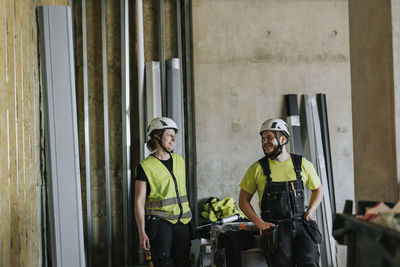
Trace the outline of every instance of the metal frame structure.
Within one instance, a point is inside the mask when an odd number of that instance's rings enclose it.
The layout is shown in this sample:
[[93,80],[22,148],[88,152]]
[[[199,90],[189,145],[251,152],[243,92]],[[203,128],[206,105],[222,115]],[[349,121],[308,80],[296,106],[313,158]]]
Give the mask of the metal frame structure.
[[192,0],[177,0],[177,5],[180,5],[179,12],[183,20],[178,26],[181,30],[178,34],[178,40],[181,39],[182,49],[181,47],[182,53],[182,70],[181,68],[183,82],[182,83],[184,103],[184,110],[185,118],[184,122],[185,128],[185,143],[186,159],[185,157],[187,171],[189,194],[189,200],[194,220],[197,226],[198,222],[197,191],[196,162],[195,118],[194,102],[193,60],[192,44],[193,40],[192,35]]
[[148,125],[153,118],[162,116],[163,104],[162,96],[161,79],[160,81],[161,73],[161,66],[160,62],[156,61],[151,61],[145,63],[146,71],[146,84],[145,97],[146,99],[145,104],[146,106],[145,111],[146,109],[145,115],[146,119],[145,121],[145,125]]
[[328,188],[329,190],[332,214],[336,213],[336,206],[333,175],[330,145],[329,129],[326,102],[326,94],[317,94],[316,97],[321,128],[321,132],[322,142],[325,160],[327,176]]
[[174,151],[178,154],[185,158],[184,142],[184,137],[185,131],[184,127],[183,96],[182,92],[181,79],[180,62],[179,58],[173,58],[166,61],[166,69],[167,83],[166,90],[168,103],[167,108],[167,116],[173,119],[177,124],[179,131],[176,140]]
[[[316,161],[317,163],[316,154],[316,149],[315,138],[314,133],[315,133],[312,114],[312,108],[310,104],[310,100],[308,95],[303,95],[302,98],[303,104],[302,106],[304,110],[302,113],[304,120],[305,118],[305,123],[302,124],[306,127],[302,128],[304,138],[305,137],[309,137],[304,140],[305,154],[308,158],[313,164],[313,165],[317,170]],[[320,205],[316,211],[316,220],[320,228],[322,234],[326,237],[324,234],[326,233],[325,228],[322,205]],[[321,253],[321,260],[322,266],[328,266],[328,255],[329,251],[326,245],[322,244],[320,245]],[[304,192],[308,192],[307,200],[308,202],[311,194],[308,189]]]
[[130,101],[130,86],[129,79],[130,81],[129,54],[129,0],[121,0],[121,57],[122,79],[122,131],[123,175],[123,205],[124,213],[123,211],[124,221],[124,260],[125,266],[132,265],[132,259],[131,254],[132,248],[132,195],[131,172],[131,156],[130,151],[131,147]]
[[303,95],[304,98],[305,114],[307,122],[307,134],[309,141],[309,152],[311,160],[321,180],[324,191],[324,197],[320,206],[317,210],[318,223],[321,228],[325,242],[321,244],[322,266],[330,266],[335,267],[337,266],[336,251],[336,242],[332,235],[332,215],[326,170],[324,154],[322,145],[320,121],[319,120],[317,104],[315,96]]
[[[121,72],[122,76],[121,81],[122,111],[121,109],[122,123],[122,147],[123,169],[123,183],[124,249],[124,261],[126,267],[132,263],[131,249],[132,251],[132,216],[131,212],[132,208],[131,177],[131,151],[130,113],[129,52],[129,0],[121,0]],[[84,119],[86,178],[87,231],[87,263],[89,267],[92,266],[93,258],[93,236],[92,213],[91,169],[90,146],[90,107],[89,102],[90,94],[88,78],[89,77],[88,64],[87,27],[87,15],[86,0],[81,2],[82,4],[83,75],[84,99]],[[111,193],[109,147],[108,97],[108,75],[107,71],[108,67],[107,54],[107,23],[106,12],[107,2],[103,0],[101,4],[102,42],[103,81],[104,137],[104,147],[106,190],[107,250],[107,262],[108,266],[112,266],[112,226]]]
[[164,22],[164,0],[158,0],[158,41],[159,51],[160,73],[161,90],[162,106],[162,115],[165,116],[167,115],[167,104],[166,81],[166,74],[165,53]]
[[[139,160],[143,160],[145,153],[145,144],[146,140],[145,129],[146,129],[145,122],[145,97],[144,99],[145,91],[144,87],[145,75],[145,70],[144,47],[143,19],[143,0],[136,0],[136,12],[135,16],[136,20],[136,31],[137,53],[138,87],[137,86],[138,100],[138,119],[139,141]],[[139,247],[138,253],[139,263],[142,264],[144,263],[144,251]]]
[[112,227],[111,194],[110,171],[110,162],[109,155],[110,157],[109,144],[109,128],[108,105],[108,69],[107,46],[107,22],[106,13],[107,1],[103,0],[101,2],[101,14],[102,36],[102,52],[103,94],[104,133],[104,156],[105,174],[106,196],[106,211],[107,233],[107,258],[108,266],[111,267],[112,265]]
[[[145,99],[145,125],[148,125],[153,118],[160,117],[163,115],[163,104],[161,82],[161,71],[160,62],[156,61],[151,61],[145,63],[146,71],[146,75],[145,73],[146,78]],[[151,151],[146,147],[144,149],[144,158],[150,155]]]
[[[189,196],[192,210],[197,214],[197,198],[195,170],[196,155],[195,148],[194,115],[194,99],[192,75],[193,70],[192,61],[191,8],[191,0],[176,0],[177,16],[178,48],[179,55],[178,68],[173,67],[174,82],[179,85],[181,103],[172,104],[180,106],[181,113],[188,114],[182,118],[182,126],[180,132],[184,147],[180,153],[184,155],[185,150],[189,152],[186,158],[188,169]],[[121,111],[122,121],[123,192],[124,260],[125,267],[132,264],[131,252],[133,247],[132,232],[133,221],[131,212],[133,208],[132,190],[131,149],[130,95],[129,72],[129,0],[120,0],[121,14],[121,69],[122,77],[121,83],[122,107]],[[87,220],[87,264],[92,267],[93,257],[93,238],[92,205],[91,199],[92,195],[91,184],[92,177],[90,151],[90,99],[88,59],[86,0],[83,0],[82,5],[83,62],[84,110],[85,159]],[[107,265],[112,266],[112,225],[110,167],[108,98],[108,79],[107,40],[107,18],[106,14],[107,0],[101,0],[101,13],[103,80],[104,150],[106,195],[107,247]],[[146,111],[144,81],[145,74],[143,24],[143,0],[136,0],[136,27],[138,51],[138,99],[139,121],[140,159],[145,157],[145,142],[146,114],[147,119],[151,119]],[[167,91],[167,83],[164,36],[164,0],[158,0],[158,14],[159,58],[160,62],[158,75],[160,84],[159,88],[161,95],[161,111],[151,117],[169,114],[167,103],[168,98]],[[187,138],[189,143],[183,142]],[[176,71],[180,74],[178,78]],[[171,65],[175,66],[176,61]]]
[[137,36],[138,70],[138,107],[139,115],[138,113],[139,121],[139,126],[138,124],[139,132],[139,139],[140,159],[144,159],[145,137],[145,123],[144,112],[145,114],[144,107],[144,78],[145,70],[144,47],[143,24],[143,0],[136,0],[136,32]]
[[90,108],[89,99],[90,95],[88,78],[89,74],[88,69],[88,56],[87,33],[87,0],[82,0],[82,37],[83,65],[83,76],[84,98],[84,125],[85,147],[85,166],[86,188],[86,198],[87,214],[86,218],[87,224],[87,263],[88,267],[92,267],[92,252],[93,242],[92,219],[92,209],[91,198],[92,194],[91,189],[91,166],[90,143]]
[[287,94],[289,95],[285,95],[286,102],[287,116],[287,124],[288,124],[291,135],[290,139],[289,137],[290,151],[292,153],[301,155],[303,154],[302,147],[302,141],[300,123],[298,104],[297,99],[297,95],[295,94]]

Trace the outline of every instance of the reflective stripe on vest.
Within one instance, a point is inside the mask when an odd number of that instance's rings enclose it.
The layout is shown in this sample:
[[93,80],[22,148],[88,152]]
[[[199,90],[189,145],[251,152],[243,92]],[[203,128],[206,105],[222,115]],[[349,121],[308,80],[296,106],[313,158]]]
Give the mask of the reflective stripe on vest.
[[[146,215],[154,215],[170,220],[178,220],[179,216],[179,214],[177,215],[173,215],[167,212],[156,210],[151,210],[147,212]],[[190,210],[189,211],[183,214],[181,218],[182,219],[187,219],[192,217],[192,214]]]
[[[146,208],[157,208],[165,206],[173,205],[174,204],[178,204],[178,197],[172,197],[172,198],[155,201],[148,203],[146,203]],[[180,196],[179,199],[181,203],[187,202],[188,200],[187,196],[186,195],[184,196]]]
[[[150,192],[146,200],[146,215],[156,215],[164,218],[172,223],[177,223],[179,221],[185,224],[189,222],[191,218],[189,203],[187,199],[185,165],[183,158],[175,153],[171,153],[173,163],[172,165],[173,171],[171,174],[162,162],[153,156],[148,157],[140,163],[148,179],[150,188]],[[180,214],[183,217],[179,218]],[[189,213],[190,217],[187,217]]]

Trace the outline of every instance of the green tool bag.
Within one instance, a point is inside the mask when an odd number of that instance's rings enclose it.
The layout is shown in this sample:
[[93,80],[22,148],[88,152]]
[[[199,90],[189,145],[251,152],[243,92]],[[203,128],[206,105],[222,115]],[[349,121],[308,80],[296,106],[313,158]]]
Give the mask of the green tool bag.
[[208,220],[208,221],[215,222],[219,220],[220,219],[231,216],[237,214],[241,214],[244,219],[244,214],[239,211],[236,205],[235,201],[232,197],[228,197],[222,200],[217,199],[219,198],[213,197],[212,197],[208,199],[207,200],[203,206],[203,209],[201,213],[202,217]]

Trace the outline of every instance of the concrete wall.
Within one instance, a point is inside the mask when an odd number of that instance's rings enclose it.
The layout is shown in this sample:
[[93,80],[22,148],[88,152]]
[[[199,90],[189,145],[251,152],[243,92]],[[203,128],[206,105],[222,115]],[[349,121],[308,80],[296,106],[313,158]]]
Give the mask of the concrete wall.
[[44,191],[44,184],[41,167],[42,155],[41,122],[41,89],[39,81],[39,68],[37,38],[36,7],[40,5],[51,5],[55,4],[68,5],[70,1],[64,0],[15,0],[0,0],[0,56],[2,63],[0,70],[0,129],[0,261],[0,266],[42,266],[43,259],[41,198]]
[[[353,120],[354,136],[354,151],[356,194],[356,200],[368,200],[397,202],[398,198],[396,147],[396,117],[394,99],[394,85],[398,85],[398,73],[394,75],[393,64],[398,65],[398,52],[394,52],[392,36],[391,0],[375,1],[371,0],[367,1],[353,0],[349,2],[351,67]],[[398,40],[394,39],[395,48],[398,47]],[[397,31],[396,25],[393,32]]]
[[[262,122],[271,117],[285,118],[284,93],[307,94],[326,93],[337,209],[341,212],[345,199],[354,199],[352,132],[349,42],[348,1],[267,1],[257,0],[245,1],[235,0],[223,1],[201,0],[193,2],[193,35],[197,155],[198,198],[213,196],[221,198],[232,196],[237,200],[239,192],[238,185],[247,169],[251,164],[263,156],[258,132]],[[257,206],[258,197],[254,197],[253,204]],[[340,257],[341,263],[344,267],[344,257]]]
[[302,94],[326,93],[327,99],[335,187],[338,210],[342,210],[345,199],[353,199],[353,172],[352,131],[348,23],[348,10],[347,1],[263,1],[259,0],[245,1],[202,1],[193,2],[193,38],[195,81],[198,186],[199,198],[211,196],[238,198],[239,189],[238,185],[249,165],[263,156],[258,131],[262,122],[271,117],[286,117],[284,109],[284,95],[289,93]]

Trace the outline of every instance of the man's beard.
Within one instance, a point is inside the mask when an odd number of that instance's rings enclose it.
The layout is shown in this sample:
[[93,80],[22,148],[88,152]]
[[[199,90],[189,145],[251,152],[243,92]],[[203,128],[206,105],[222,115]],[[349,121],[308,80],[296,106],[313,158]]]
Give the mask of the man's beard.
[[268,153],[268,151],[267,153],[264,148],[264,151],[266,156],[271,158],[275,158],[276,156],[280,154],[280,150],[278,146],[276,145],[274,145],[274,149]]

